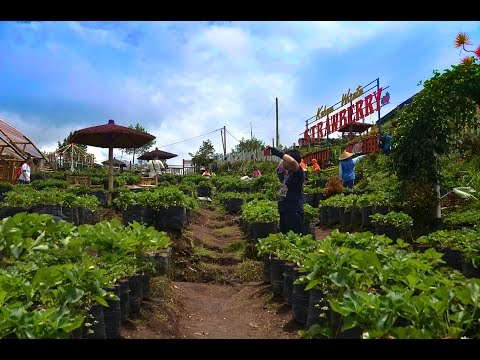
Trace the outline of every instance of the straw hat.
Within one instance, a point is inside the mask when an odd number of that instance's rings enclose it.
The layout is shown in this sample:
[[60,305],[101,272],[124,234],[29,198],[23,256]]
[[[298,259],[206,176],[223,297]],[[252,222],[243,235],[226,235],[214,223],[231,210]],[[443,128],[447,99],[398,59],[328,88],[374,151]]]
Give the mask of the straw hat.
[[353,153],[352,153],[345,151],[340,155],[339,159],[340,161],[343,160],[347,159],[353,156]]

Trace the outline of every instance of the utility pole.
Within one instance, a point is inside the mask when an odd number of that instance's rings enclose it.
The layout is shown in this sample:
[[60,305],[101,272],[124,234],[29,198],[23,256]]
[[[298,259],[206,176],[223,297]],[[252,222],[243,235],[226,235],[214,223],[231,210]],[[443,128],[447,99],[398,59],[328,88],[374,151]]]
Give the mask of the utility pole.
[[278,149],[279,145],[279,135],[278,118],[278,98],[276,98],[276,146]]
[[253,138],[252,125],[251,121],[250,123],[251,137],[251,141]]
[[223,126],[223,158],[226,159],[227,157],[227,127],[225,126]]

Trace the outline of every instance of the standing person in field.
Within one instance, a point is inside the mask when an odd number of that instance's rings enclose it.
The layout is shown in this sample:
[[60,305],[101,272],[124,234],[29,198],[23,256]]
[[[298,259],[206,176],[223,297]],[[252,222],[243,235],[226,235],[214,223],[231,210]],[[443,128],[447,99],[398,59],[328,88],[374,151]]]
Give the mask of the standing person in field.
[[22,165],[21,168],[21,173],[17,181],[21,184],[27,184],[31,182],[31,166],[33,163],[33,158],[29,156]]
[[148,164],[149,172],[149,177],[153,177],[158,176],[162,174],[162,171],[165,167],[162,162],[162,161],[158,159],[158,157],[149,162]]
[[305,179],[305,172],[299,164],[301,161],[301,156],[299,152],[295,150],[280,151],[273,147],[268,146],[267,149],[270,149],[272,155],[276,156],[282,159],[277,169],[277,174],[282,184],[279,192],[278,205],[278,209],[280,216],[280,232],[284,234],[291,231],[297,234],[302,234],[304,221],[304,211],[303,190]]
[[339,156],[339,176],[342,182],[343,187],[347,187],[352,189],[354,185],[355,175],[354,168],[356,164],[367,155],[361,155],[357,157],[352,159],[353,153],[345,151]]

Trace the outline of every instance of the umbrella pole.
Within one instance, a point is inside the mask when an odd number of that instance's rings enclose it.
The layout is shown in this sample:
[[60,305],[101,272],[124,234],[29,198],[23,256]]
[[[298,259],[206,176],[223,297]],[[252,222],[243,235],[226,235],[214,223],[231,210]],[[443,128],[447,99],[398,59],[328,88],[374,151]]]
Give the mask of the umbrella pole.
[[108,191],[107,200],[109,205],[111,205],[113,185],[113,148],[112,144],[109,148],[109,163],[108,182]]

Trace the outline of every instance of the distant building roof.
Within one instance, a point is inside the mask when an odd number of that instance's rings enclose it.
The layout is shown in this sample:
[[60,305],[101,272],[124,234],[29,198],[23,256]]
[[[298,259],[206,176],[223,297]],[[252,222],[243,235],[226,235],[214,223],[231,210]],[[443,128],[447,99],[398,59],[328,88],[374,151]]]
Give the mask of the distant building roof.
[[48,164],[48,161],[42,153],[26,136],[13,126],[0,118],[0,159],[5,160],[16,160],[20,161],[26,159],[29,155],[35,158],[44,159]]

